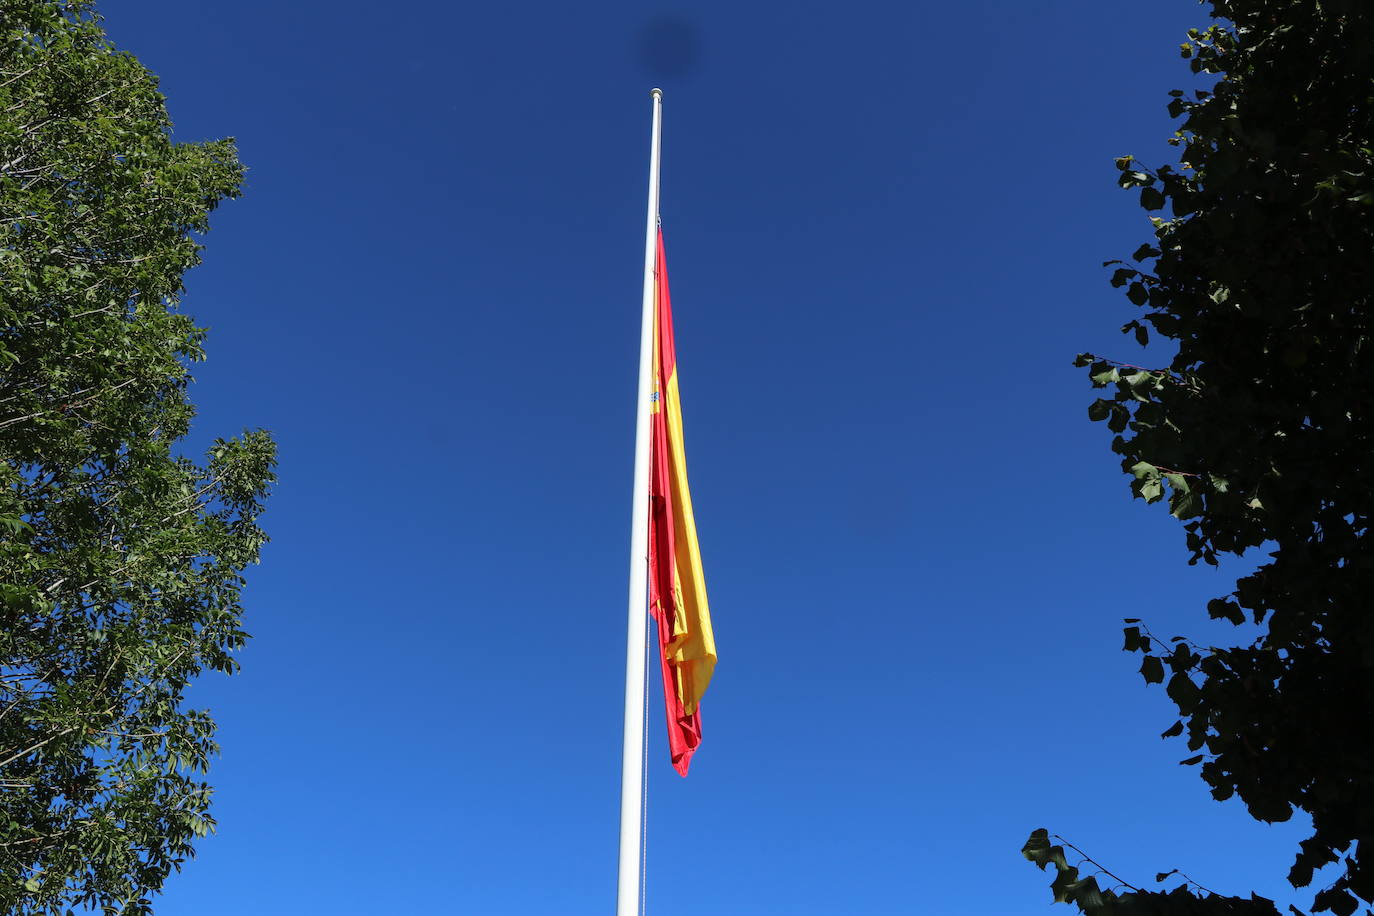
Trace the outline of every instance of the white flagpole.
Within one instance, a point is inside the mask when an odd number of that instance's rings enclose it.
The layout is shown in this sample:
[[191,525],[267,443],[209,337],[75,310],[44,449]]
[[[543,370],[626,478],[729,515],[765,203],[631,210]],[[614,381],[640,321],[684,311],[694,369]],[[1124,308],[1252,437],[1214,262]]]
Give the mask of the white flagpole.
[[635,401],[636,409],[635,455],[634,459],[627,637],[617,916],[635,916],[639,913],[643,769],[642,730],[646,714],[645,665],[647,630],[647,589],[650,437],[649,412],[652,389],[652,340],[656,294],[655,274],[657,247],[662,91],[656,88],[651,91],[653,110],[643,286],[639,374]]

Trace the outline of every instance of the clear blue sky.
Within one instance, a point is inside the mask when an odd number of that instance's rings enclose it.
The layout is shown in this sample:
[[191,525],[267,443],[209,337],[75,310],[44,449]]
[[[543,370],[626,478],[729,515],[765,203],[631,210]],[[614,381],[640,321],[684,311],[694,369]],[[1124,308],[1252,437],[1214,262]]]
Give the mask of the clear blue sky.
[[181,140],[236,135],[249,170],[244,198],[219,211],[185,308],[210,328],[209,361],[198,368],[196,440],[263,425],[280,441],[280,479],[264,522],[273,539],[245,594],[250,642],[239,678],[210,677],[194,694],[219,720],[224,752],[213,773],[220,830],[164,895],[160,914],[606,914],[614,895],[635,356],[651,85],[666,90],[663,201],[693,489],[721,660],[704,708],[705,741],[685,782],[670,770],[657,709],[651,734],[649,912],[655,914],[1036,914],[1050,912],[1047,879],[1017,854],[1031,828],[1049,826],[1138,883],[1178,866],[1212,889],[1280,896],[1298,826],[1265,827],[1209,797],[1180,742],[1159,740],[1173,707],[1120,650],[1122,616],[1144,616],[1158,634],[1234,639],[1205,619],[1204,600],[1228,590],[1228,574],[1188,566],[1177,522],[1130,499],[1103,427],[1085,419],[1091,395],[1074,353],[1140,354],[1116,328],[1134,313],[1099,265],[1148,239],[1146,217],[1115,184],[1114,155],[1167,156],[1166,93],[1189,79],[1176,46],[1205,13],[1193,0],[1130,7],[1081,2],[567,4],[201,3],[104,0],[110,34],[160,75]]

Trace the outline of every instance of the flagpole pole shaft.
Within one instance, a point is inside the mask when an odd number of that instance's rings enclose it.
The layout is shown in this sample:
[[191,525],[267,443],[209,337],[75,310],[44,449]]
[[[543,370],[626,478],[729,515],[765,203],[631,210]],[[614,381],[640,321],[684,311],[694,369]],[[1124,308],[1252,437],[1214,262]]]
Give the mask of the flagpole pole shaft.
[[645,648],[647,636],[647,587],[650,441],[649,409],[652,386],[652,344],[656,287],[654,274],[656,262],[658,220],[662,94],[658,88],[651,91],[653,106],[638,381],[635,400],[636,413],[629,582],[617,909],[617,916],[637,916],[641,897],[640,882],[643,760],[641,739],[646,707],[645,686]]

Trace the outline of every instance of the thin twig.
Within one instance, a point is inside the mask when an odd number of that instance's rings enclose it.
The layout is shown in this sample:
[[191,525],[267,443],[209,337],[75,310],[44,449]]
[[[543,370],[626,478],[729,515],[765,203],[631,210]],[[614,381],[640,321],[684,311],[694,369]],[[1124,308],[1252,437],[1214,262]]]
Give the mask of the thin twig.
[[1055,834],[1052,838],[1081,856],[1083,860],[1095,866],[1099,872],[1112,878],[1121,886],[1127,887],[1136,892],[1140,893],[1141,889],[1127,882],[1103,866],[1080,849],[1067,841],[1061,836]]

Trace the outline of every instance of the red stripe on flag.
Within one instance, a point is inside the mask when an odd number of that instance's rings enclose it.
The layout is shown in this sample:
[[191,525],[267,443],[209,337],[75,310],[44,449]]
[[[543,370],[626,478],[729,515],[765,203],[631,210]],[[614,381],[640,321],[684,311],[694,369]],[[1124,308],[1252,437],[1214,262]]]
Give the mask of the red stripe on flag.
[[654,381],[657,408],[651,412],[651,451],[649,554],[649,605],[657,628],[671,759],[674,769],[686,777],[691,757],[701,740],[700,709],[689,715],[685,712],[677,679],[680,675],[676,667],[669,662],[667,648],[675,634],[674,625],[678,602],[675,578],[676,543],[666,406],[663,402],[675,364],[675,353],[663,234],[659,231],[656,270],[657,309],[656,328],[656,375]]

